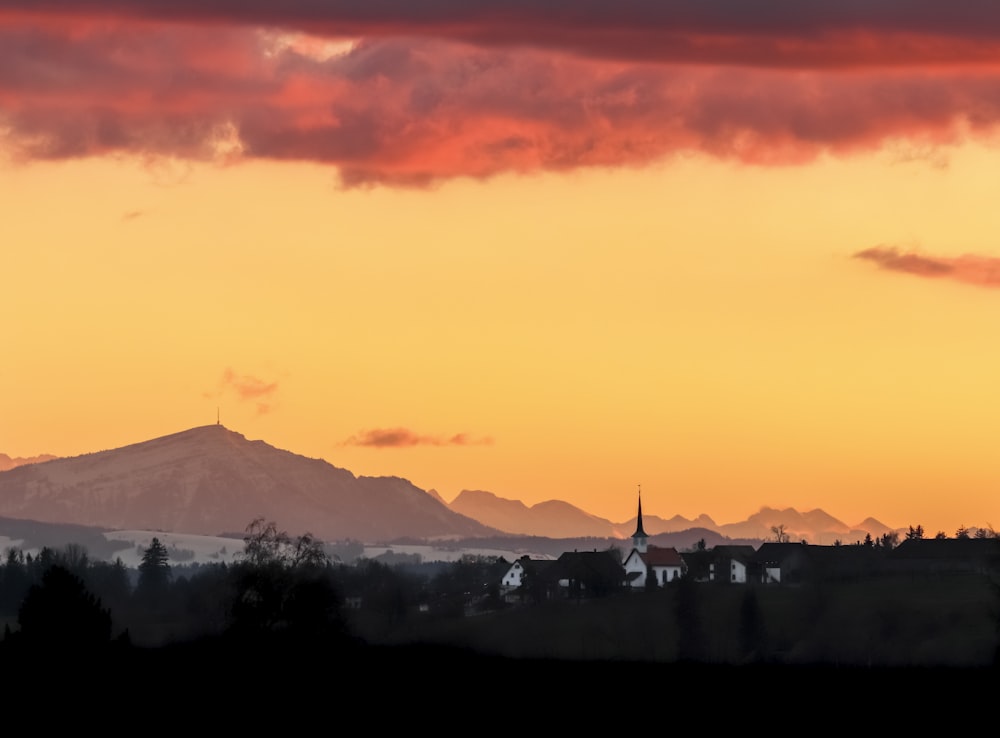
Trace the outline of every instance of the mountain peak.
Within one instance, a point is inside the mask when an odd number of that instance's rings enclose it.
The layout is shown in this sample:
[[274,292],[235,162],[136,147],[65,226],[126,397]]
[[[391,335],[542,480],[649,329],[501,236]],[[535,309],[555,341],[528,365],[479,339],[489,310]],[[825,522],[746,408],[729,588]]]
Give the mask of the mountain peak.
[[137,529],[209,535],[241,530],[260,516],[295,534],[308,532],[325,541],[351,538],[374,542],[406,536],[426,539],[491,535],[497,531],[456,513],[406,480],[396,477],[358,477],[321,459],[311,459],[244,436],[219,424],[196,427],[118,448],[0,472],[0,516],[117,529]]

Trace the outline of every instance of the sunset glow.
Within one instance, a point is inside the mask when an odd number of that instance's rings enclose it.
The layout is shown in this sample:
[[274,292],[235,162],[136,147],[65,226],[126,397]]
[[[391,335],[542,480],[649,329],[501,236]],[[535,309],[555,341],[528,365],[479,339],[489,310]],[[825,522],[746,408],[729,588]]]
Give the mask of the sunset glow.
[[741,520],[764,506],[823,510],[851,525],[871,516],[894,527],[921,524],[928,533],[1000,524],[1000,458],[993,447],[1000,414],[1000,209],[996,204],[1000,151],[1000,8],[985,2],[844,2],[800,11],[801,3],[694,2],[528,3],[495,0],[355,3],[110,0],[0,2],[0,347],[0,451],[13,457],[98,451],[212,423],[363,475],[398,475],[451,501],[462,489],[481,489],[530,504],[557,498],[618,523],[633,516],[639,483],[647,515]]

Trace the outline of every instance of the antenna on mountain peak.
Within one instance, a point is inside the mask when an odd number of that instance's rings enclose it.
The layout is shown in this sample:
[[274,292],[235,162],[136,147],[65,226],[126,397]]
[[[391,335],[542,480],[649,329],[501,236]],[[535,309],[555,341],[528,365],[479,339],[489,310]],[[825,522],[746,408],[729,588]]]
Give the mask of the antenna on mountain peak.
[[217,407],[217,425],[221,425],[220,416],[220,411],[218,405]]

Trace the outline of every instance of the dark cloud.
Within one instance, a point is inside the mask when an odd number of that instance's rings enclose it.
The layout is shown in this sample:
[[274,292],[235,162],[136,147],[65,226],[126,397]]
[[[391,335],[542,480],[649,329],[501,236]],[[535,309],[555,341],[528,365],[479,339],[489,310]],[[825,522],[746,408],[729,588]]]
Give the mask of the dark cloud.
[[341,445],[363,446],[379,448],[389,448],[408,447],[425,445],[436,446],[455,445],[459,446],[472,445],[487,445],[492,443],[491,439],[485,438],[472,438],[467,434],[461,433],[448,437],[431,436],[419,434],[405,428],[381,428],[363,431],[343,441]]
[[824,3],[781,0],[750,4],[744,0],[616,0],[550,0],[543,3],[532,0],[369,0],[285,0],[279,3],[263,0],[35,0],[27,6],[22,0],[0,0],[0,17],[29,18],[35,22],[61,18],[89,18],[275,28],[332,36],[445,38],[483,45],[533,46],[607,58],[718,63],[853,65],[860,63],[921,63],[976,58],[989,63],[994,57],[1000,33],[1000,7],[988,0],[838,0]]
[[871,261],[883,269],[910,274],[927,278],[946,278],[961,282],[987,287],[1000,287],[1000,258],[967,254],[957,257],[932,257],[905,251],[889,246],[877,246],[855,253],[853,257]]
[[946,261],[911,253],[904,252],[894,247],[878,246],[854,253],[855,258],[870,260],[877,264],[880,268],[892,271],[898,271],[925,277],[939,277],[947,275],[953,271],[953,266]]
[[[496,174],[638,166],[690,151],[753,164],[796,164],[829,153],[840,155],[902,142],[919,151],[994,133],[1000,121],[1000,35],[993,5],[908,2],[811,4],[807,13],[797,1],[778,13],[769,5],[748,13],[745,2],[616,3],[380,2],[118,2],[41,0],[27,16],[19,3],[0,1],[0,150],[15,161],[125,155],[154,160],[238,162],[253,159],[316,162],[335,166],[344,185],[423,186],[456,177],[488,178]],[[326,39],[356,38],[346,53],[318,53]],[[296,29],[314,36],[280,36],[279,29]]]

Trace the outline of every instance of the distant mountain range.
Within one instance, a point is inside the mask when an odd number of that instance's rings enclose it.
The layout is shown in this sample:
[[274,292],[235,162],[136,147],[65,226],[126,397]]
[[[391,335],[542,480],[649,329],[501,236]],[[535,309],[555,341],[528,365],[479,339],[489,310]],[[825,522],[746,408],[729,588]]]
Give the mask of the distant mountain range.
[[[360,477],[323,461],[281,450],[218,425],[209,425],[111,450],[64,458],[46,456],[16,460],[0,453],[0,517],[96,527],[112,530],[148,530],[205,535],[241,534],[252,519],[264,516],[292,534],[309,532],[326,541],[353,540],[369,543],[407,540],[430,541],[508,537],[628,540],[637,526],[635,518],[617,523],[594,516],[568,503],[554,499],[531,506],[481,490],[464,490],[449,504],[434,490],[422,490],[400,477]],[[850,526],[817,509],[802,514],[791,508],[780,510],[764,507],[744,521],[720,525],[705,514],[693,519],[643,514],[643,528],[652,537],[672,541],[699,536],[714,540],[768,540],[781,526],[790,539],[818,544],[849,543],[890,532],[890,528],[871,518]]]
[[32,457],[11,457],[4,453],[0,453],[0,471],[5,471],[23,465],[37,463],[44,461],[52,460],[58,457],[51,455],[43,455]]
[[[501,498],[487,491],[464,490],[448,505],[451,509],[499,530],[513,534],[565,538],[584,536],[625,539],[630,537],[636,528],[636,517],[616,523],[594,516],[563,501],[547,501],[529,507],[520,501]],[[693,529],[701,529],[715,533],[725,538],[763,540],[774,539],[773,528],[782,527],[791,540],[830,546],[838,540],[846,544],[863,540],[868,533],[874,538],[893,530],[871,517],[856,525],[847,525],[819,509],[803,513],[792,508],[780,509],[763,507],[743,522],[718,524],[705,513],[691,520],[678,515],[667,519],[643,513],[643,528],[648,535],[674,534]]]

